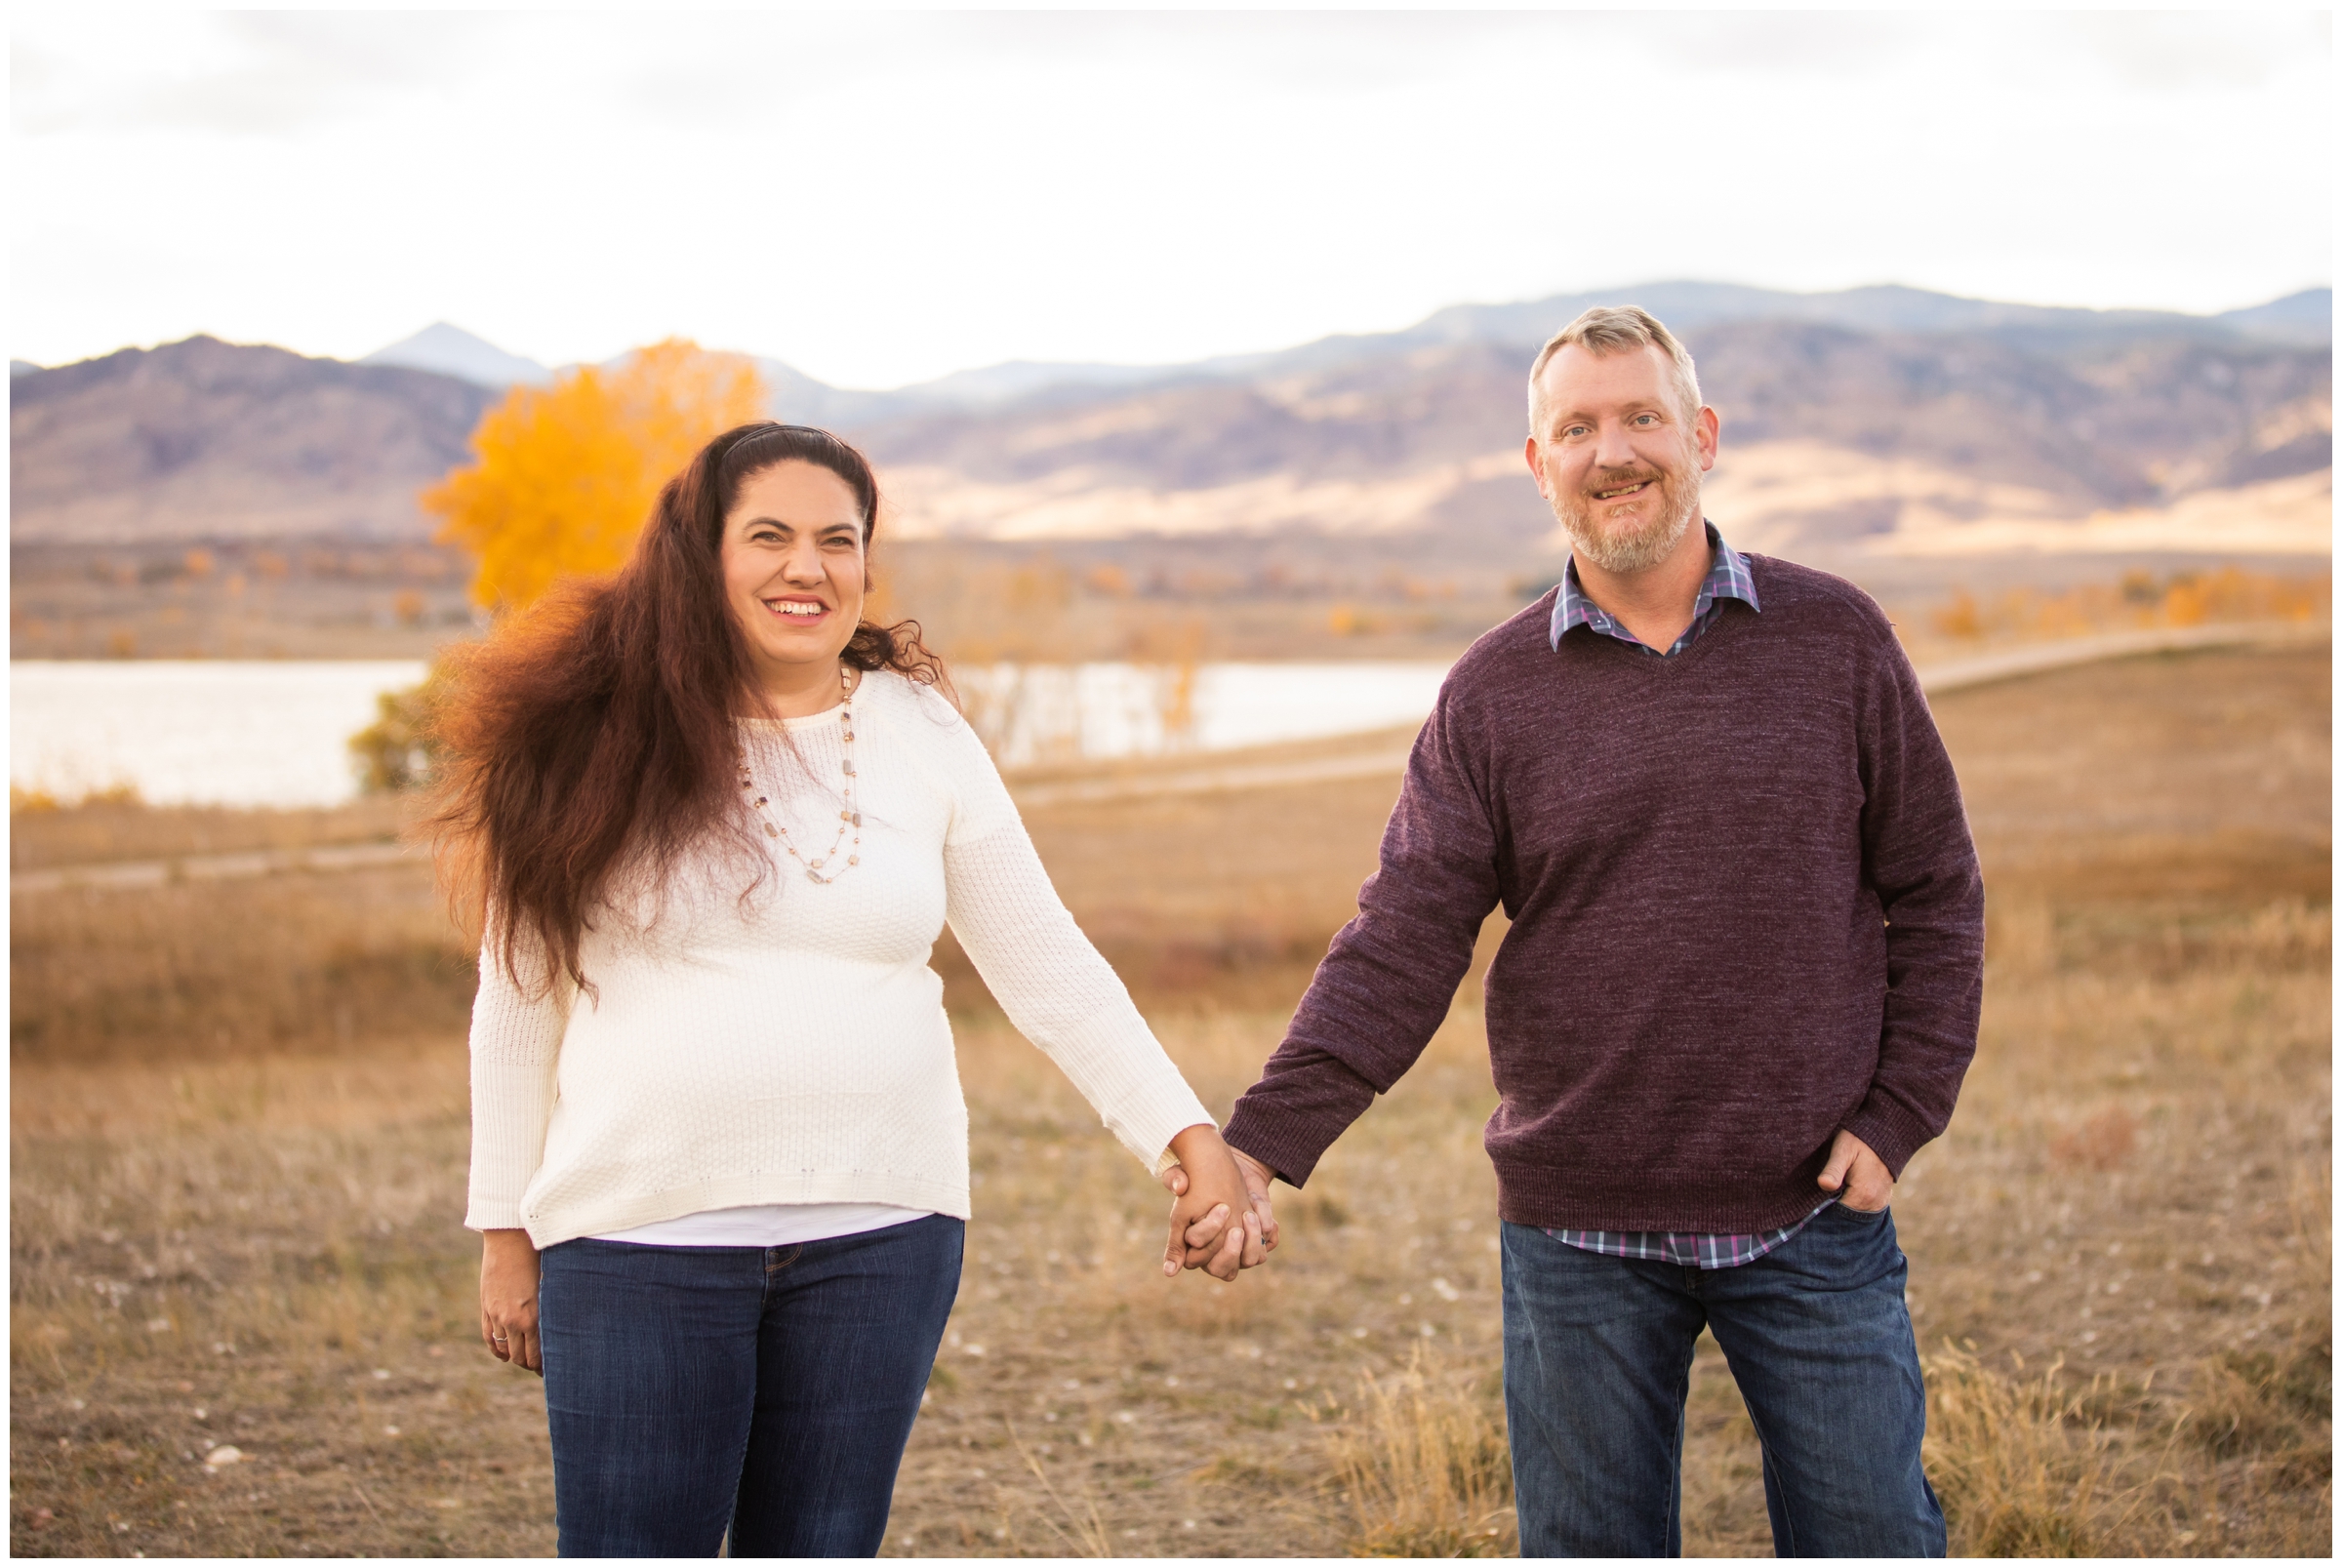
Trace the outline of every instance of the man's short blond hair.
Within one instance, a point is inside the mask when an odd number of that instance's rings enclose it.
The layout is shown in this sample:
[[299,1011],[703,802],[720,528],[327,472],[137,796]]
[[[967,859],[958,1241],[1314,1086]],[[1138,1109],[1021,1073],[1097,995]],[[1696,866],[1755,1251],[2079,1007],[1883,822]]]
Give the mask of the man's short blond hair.
[[1532,436],[1540,436],[1540,377],[1549,360],[1565,346],[1578,345],[1596,356],[1652,347],[1662,350],[1672,362],[1674,383],[1685,422],[1695,422],[1703,405],[1693,358],[1663,323],[1638,306],[1592,306],[1546,342],[1533,364],[1527,386],[1528,412]]

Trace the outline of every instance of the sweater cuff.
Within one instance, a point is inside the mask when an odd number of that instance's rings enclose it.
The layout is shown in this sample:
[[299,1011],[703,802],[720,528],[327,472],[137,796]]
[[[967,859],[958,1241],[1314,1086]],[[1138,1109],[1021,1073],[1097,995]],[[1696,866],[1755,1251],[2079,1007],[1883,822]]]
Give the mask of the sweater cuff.
[[1239,1101],[1223,1132],[1223,1141],[1269,1168],[1279,1179],[1297,1188],[1303,1186],[1327,1146],[1304,1129]]
[[1937,1134],[1898,1102],[1875,1088],[1860,1106],[1843,1123],[1844,1129],[1859,1139],[1885,1164],[1892,1178],[1899,1180],[1906,1165],[1920,1147]]
[[464,1223],[465,1228],[482,1232],[499,1229],[526,1229],[525,1217],[518,1201],[489,1199],[475,1195],[470,1201]]
[[1172,1085],[1157,1085],[1150,1103],[1124,1108],[1121,1115],[1105,1118],[1110,1131],[1157,1178],[1179,1162],[1170,1149],[1171,1139],[1191,1126],[1203,1125],[1217,1127],[1217,1122],[1175,1071]]

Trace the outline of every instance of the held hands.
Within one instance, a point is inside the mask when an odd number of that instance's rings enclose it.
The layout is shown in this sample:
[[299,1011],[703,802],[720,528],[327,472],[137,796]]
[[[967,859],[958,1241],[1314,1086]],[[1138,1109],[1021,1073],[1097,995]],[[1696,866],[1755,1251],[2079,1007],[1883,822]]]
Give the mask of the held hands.
[[1176,1195],[1164,1258],[1164,1276],[1173,1278],[1183,1268],[1201,1268],[1221,1281],[1232,1281],[1240,1269],[1259,1266],[1276,1245],[1277,1233],[1268,1194],[1271,1173],[1243,1153],[1230,1148],[1211,1126],[1200,1124],[1184,1130],[1172,1140],[1171,1150],[1180,1163],[1164,1170],[1160,1180]]
[[1851,1132],[1841,1129],[1835,1135],[1827,1165],[1816,1181],[1822,1189],[1838,1195],[1842,1207],[1862,1213],[1876,1213],[1889,1206],[1895,1180],[1877,1154]]
[[[1251,1156],[1232,1146],[1230,1152],[1235,1161],[1253,1211],[1259,1222],[1264,1252],[1274,1250],[1278,1242],[1278,1228],[1272,1213],[1270,1189],[1275,1173]],[[1245,1266],[1252,1266],[1254,1259]]]
[[543,1362],[538,1331],[537,1298],[540,1275],[540,1258],[525,1229],[498,1229],[483,1232],[483,1256],[481,1273],[481,1332],[490,1351],[498,1358],[543,1376]]

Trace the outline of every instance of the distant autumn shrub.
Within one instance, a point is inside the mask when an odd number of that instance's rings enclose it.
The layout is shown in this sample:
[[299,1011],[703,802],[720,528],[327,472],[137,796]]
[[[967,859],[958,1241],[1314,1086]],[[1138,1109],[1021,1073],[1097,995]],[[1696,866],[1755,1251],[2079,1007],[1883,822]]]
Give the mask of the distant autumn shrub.
[[427,720],[439,682],[440,669],[435,662],[423,686],[377,694],[377,721],[350,737],[347,744],[363,794],[398,793],[428,784],[436,758]]
[[766,390],[752,362],[742,356],[709,352],[677,338],[636,351],[615,367],[581,367],[545,387],[519,386],[482,418],[470,440],[476,461],[451,472],[420,498],[425,510],[444,520],[438,539],[464,546],[478,563],[471,592],[476,603],[500,615],[534,603],[560,578],[613,573],[626,561],[662,487],[715,434],[762,417]]
[[1959,587],[1929,613],[1929,624],[1936,635],[1952,640],[2039,640],[2160,626],[2187,627],[2212,623],[2270,622],[2304,623],[2331,616],[2331,587],[2327,579],[2249,572],[2232,565],[2208,574],[2183,570],[2161,581],[2141,568],[2126,572],[2116,584],[2084,583],[2053,592],[2020,584],[1983,603],[1966,587]]
[[[483,416],[471,438],[474,462],[451,471],[420,497],[424,509],[443,519],[438,541],[463,546],[477,563],[470,596],[499,617],[530,606],[561,579],[612,574],[626,560],[662,488],[714,434],[760,418],[767,393],[753,363],[740,355],[709,352],[677,338],[636,351],[614,367],[580,367],[545,387],[519,386]],[[436,662],[424,686],[379,696],[377,721],[348,740],[363,792],[388,794],[428,784],[434,762],[425,721],[440,672]],[[420,595],[411,607],[400,608],[401,620],[420,621]]]

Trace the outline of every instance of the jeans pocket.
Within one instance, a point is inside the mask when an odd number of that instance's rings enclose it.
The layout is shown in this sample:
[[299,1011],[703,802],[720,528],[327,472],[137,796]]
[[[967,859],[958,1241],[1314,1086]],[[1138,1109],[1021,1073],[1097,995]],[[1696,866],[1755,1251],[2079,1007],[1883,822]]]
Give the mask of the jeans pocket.
[[1831,1212],[1846,1217],[1856,1223],[1867,1226],[1875,1225],[1885,1219],[1891,1213],[1891,1204],[1875,1211],[1857,1209],[1842,1200],[1831,1206]]

